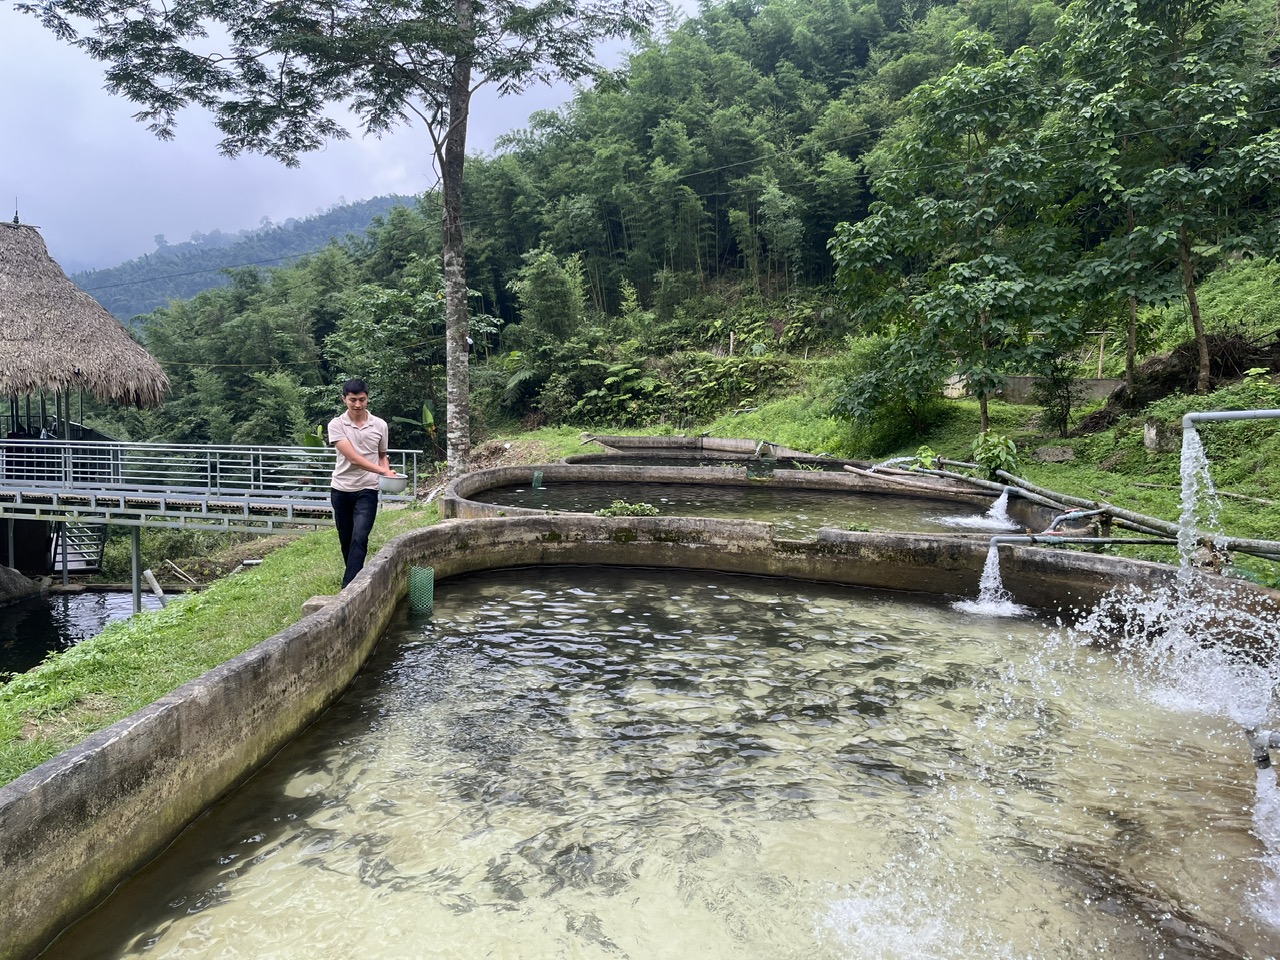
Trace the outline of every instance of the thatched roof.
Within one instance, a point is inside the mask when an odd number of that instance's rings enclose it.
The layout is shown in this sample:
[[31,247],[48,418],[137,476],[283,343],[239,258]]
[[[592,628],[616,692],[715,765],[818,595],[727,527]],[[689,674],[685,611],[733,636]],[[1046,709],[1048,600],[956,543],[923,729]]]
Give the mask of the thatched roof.
[[91,296],[75,286],[49,254],[43,240],[34,227],[0,221],[0,396],[26,396],[46,390],[71,391],[82,387],[102,400],[144,406],[157,406],[170,386],[160,365],[130,335],[123,325]]

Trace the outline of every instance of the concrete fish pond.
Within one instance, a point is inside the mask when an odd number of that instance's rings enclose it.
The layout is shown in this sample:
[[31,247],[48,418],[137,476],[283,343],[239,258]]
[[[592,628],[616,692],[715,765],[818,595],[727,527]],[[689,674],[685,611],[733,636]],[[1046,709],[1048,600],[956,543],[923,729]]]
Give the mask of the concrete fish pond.
[[937,478],[792,470],[774,470],[767,476],[753,475],[749,460],[741,466],[699,467],[581,464],[577,463],[503,467],[473,472],[452,482],[441,497],[441,516],[465,518],[531,515],[537,513],[594,513],[618,501],[653,506],[660,516],[693,516],[764,521],[773,524],[775,537],[811,537],[824,526],[869,531],[957,532],[1041,530],[1051,522],[1054,512],[1020,497],[1005,498],[1000,517],[988,516],[999,497],[995,493]]
[[[521,911],[549,938],[541,956],[609,956],[680,919],[615,909],[658,883],[673,896],[702,882],[683,865],[696,852],[712,872],[705,910],[728,909],[722,920],[691,926],[704,956],[750,956],[734,932],[756,904],[800,897],[801,919],[777,920],[788,931],[819,929],[812,951],[789,933],[761,933],[761,942],[801,945],[805,956],[859,957],[859,930],[907,927],[898,942],[924,944],[937,956],[1072,955],[1073,943],[1122,956],[1258,956],[1280,952],[1275,926],[1275,770],[1255,770],[1246,727],[1271,726],[1280,600],[1274,592],[1186,568],[1016,544],[999,547],[1003,589],[1029,612],[1022,627],[970,624],[949,603],[976,595],[989,548],[985,539],[822,530],[809,539],[782,538],[756,520],[542,516],[448,521],[395,539],[338,598],[271,639],[0,789],[0,957],[30,958],[173,843],[203,812],[240,840],[258,836],[220,819],[230,790],[277,797],[243,815],[287,818],[255,848],[251,841],[217,869],[195,871],[182,910],[198,914],[172,948],[183,956],[343,955],[348,921],[367,910],[392,909],[354,952],[362,956],[406,956],[398,930],[439,940],[485,929],[491,956],[522,957]],[[522,681],[539,711],[517,724],[532,735],[540,724],[574,734],[530,753],[513,741],[491,757],[480,726],[436,756],[420,717],[387,722],[388,728],[417,730],[413,757],[389,758],[406,778],[370,788],[349,761],[292,753],[294,767],[248,779],[337,701],[379,648],[360,684],[399,670],[396,648],[424,654],[412,698],[429,705],[439,670],[458,679],[480,652],[570,672]],[[630,783],[624,771],[678,760],[690,740],[716,740],[689,762],[726,773],[725,796],[653,788],[642,811],[619,809],[602,783]],[[539,771],[566,753],[588,753],[617,774],[558,772],[585,790],[560,810],[586,831],[541,819],[551,807],[490,789],[535,790]],[[50,949],[48,956],[121,956],[146,949],[173,917],[149,913],[149,929],[104,919],[116,946],[86,947],[111,901]],[[474,827],[427,842],[436,812],[410,815],[410,840],[388,832],[409,792],[434,802],[472,790]],[[278,863],[313,861],[319,912],[289,910],[290,886],[256,888]],[[811,874],[793,875],[788,856],[812,828],[858,848],[866,828],[887,840],[845,857],[830,843]],[[948,824],[968,817],[979,841],[1006,836],[1017,859],[953,860]],[[412,570],[433,569],[443,632],[406,614],[404,603]],[[433,716],[462,735],[452,717],[504,710],[503,691],[476,689],[476,706],[441,701]],[[450,578],[516,570],[476,599],[451,608]],[[734,707],[697,699],[697,679],[734,678]],[[895,592],[906,604],[866,614],[848,588]],[[324,833],[289,833],[287,805],[318,789],[306,823]],[[674,580],[625,588],[621,568],[672,569]],[[627,715],[611,679],[618,648],[628,652]],[[649,741],[673,719],[651,713],[667,696],[683,710],[670,740]],[[738,803],[774,811],[762,825],[733,829]],[[1092,738],[1107,740],[1078,782],[1068,769]],[[646,868],[634,845],[650,842],[684,860],[664,871],[656,848]],[[1095,705],[1063,713],[1056,704],[1065,683]],[[556,688],[586,711],[575,720],[551,707]],[[1045,828],[1068,808],[1082,809],[1083,825]],[[537,831],[498,821],[513,802]],[[542,630],[501,649],[517,620]],[[357,811],[352,822],[323,822],[332,803]],[[706,802],[697,818],[666,820],[676,807]],[[1055,901],[1036,917],[1015,905],[1042,896]],[[645,818],[655,812],[674,831],[650,837]],[[493,776],[478,778],[456,764],[466,754]],[[774,578],[738,589],[720,575]],[[471,636],[462,626],[490,620],[497,633]],[[1069,660],[1085,672],[1067,684],[1058,673]],[[419,763],[444,763],[444,780],[431,780]],[[974,920],[953,931],[939,908]],[[800,746],[799,726],[831,743]],[[814,782],[795,779],[812,749]],[[281,910],[267,915],[246,906],[262,897]],[[247,938],[226,948],[231,928],[248,928]],[[390,745],[365,744],[355,755],[393,751]],[[160,859],[138,882],[173,869]],[[595,626],[615,638],[592,650]],[[476,888],[449,877],[492,876]],[[743,884],[764,899],[733,900]],[[499,748],[517,728],[491,731]],[[681,607],[697,584],[699,609]],[[758,638],[741,624],[762,620]]]
[[540,565],[446,578],[429,613],[407,607],[394,620],[355,682],[323,716],[54,946],[57,958],[270,956],[282,960],[328,957],[628,957],[842,960],[852,957],[1190,957],[1270,954],[1276,935],[1248,904],[1263,869],[1249,811],[1254,775],[1236,727],[1202,712],[1192,715],[1134,693],[1129,664],[1034,614],[1011,621],[969,616],[932,595],[700,570]]
[[691,467],[714,467],[737,466],[746,468],[755,476],[768,475],[779,469],[838,472],[849,466],[868,468],[873,465],[864,461],[845,460],[829,456],[808,454],[765,441],[704,437],[641,437],[584,435],[583,443],[594,443],[604,447],[607,453],[585,453],[565,458],[568,463],[608,465]]

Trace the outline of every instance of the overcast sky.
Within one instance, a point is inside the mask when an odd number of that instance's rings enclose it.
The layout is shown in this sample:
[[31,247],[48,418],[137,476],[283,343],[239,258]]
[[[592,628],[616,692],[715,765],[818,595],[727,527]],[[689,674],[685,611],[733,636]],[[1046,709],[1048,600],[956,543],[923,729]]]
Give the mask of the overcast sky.
[[[434,185],[428,138],[422,128],[406,127],[381,140],[353,137],[302,157],[301,167],[289,170],[275,161],[251,154],[230,161],[216,154],[217,132],[203,112],[190,111],[180,119],[175,140],[163,143],[132,117],[137,107],[103,90],[103,65],[56,39],[32,17],[17,13],[7,0],[0,2],[0,220],[12,220],[15,200],[21,221],[39,227],[52,255],[68,272],[117,264],[153,250],[156,234],[174,243],[217,229],[230,233],[258,226],[264,215],[274,221],[305,217],[344,201],[355,201],[390,193],[417,194]],[[470,151],[490,151],[497,136],[524,126],[531,111],[557,106],[572,96],[570,87],[540,87],[520,98],[500,99],[484,90],[474,101],[468,134]]]

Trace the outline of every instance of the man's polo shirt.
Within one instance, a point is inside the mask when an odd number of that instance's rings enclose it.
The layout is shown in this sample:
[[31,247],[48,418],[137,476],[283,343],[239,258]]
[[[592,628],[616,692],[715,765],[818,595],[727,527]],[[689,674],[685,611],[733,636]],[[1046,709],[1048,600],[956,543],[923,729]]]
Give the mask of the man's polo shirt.
[[[358,426],[351,421],[349,413],[345,412],[328,423],[328,440],[332,445],[343,439],[349,440],[357,453],[376,465],[387,452],[389,435],[387,422],[371,414],[363,425]],[[347,492],[378,488],[379,474],[367,471],[353,464],[338,450],[331,481],[331,488]]]

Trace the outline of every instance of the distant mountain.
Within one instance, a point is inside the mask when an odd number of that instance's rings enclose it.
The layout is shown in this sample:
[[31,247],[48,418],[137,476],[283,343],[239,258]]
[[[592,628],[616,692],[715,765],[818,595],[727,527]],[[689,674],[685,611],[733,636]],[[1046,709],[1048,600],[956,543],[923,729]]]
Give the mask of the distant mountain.
[[321,249],[334,240],[342,240],[351,235],[362,236],[375,218],[397,206],[413,204],[412,198],[393,195],[337,206],[322,214],[272,225],[268,220],[258,229],[225,234],[218,230],[193,236],[191,241],[167,245],[160,236],[156,251],[109,268],[73,273],[69,277],[123,322],[179,299],[190,299],[201,291],[225,284],[228,278],[220,271],[230,267],[253,266],[272,267]]

